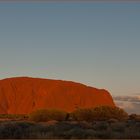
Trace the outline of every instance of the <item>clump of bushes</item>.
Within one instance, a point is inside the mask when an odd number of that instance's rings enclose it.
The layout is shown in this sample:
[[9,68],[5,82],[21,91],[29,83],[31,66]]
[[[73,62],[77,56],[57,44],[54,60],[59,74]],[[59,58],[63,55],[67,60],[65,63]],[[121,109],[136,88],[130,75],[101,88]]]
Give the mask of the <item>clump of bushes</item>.
[[132,120],[140,121],[140,115],[135,114],[131,114],[130,116],[129,114],[129,119]]
[[37,110],[29,114],[29,120],[37,122],[44,122],[52,120],[61,121],[65,120],[67,115],[67,113],[63,111],[54,109],[47,109],[49,110],[45,109],[39,109],[41,110]]
[[117,107],[104,106],[101,106],[93,108],[78,109],[71,113],[71,115],[74,120],[81,121],[94,121],[107,120],[111,119],[124,120],[128,118],[128,114],[122,109]]
[[0,119],[27,119],[28,117],[28,115],[22,114],[0,114]]
[[128,114],[122,109],[118,107],[103,106],[99,107],[94,108],[93,113],[94,111],[94,119],[97,120],[106,120],[111,119],[124,120],[128,118]]
[[93,119],[93,109],[86,108],[84,109],[78,109],[72,112],[70,115],[71,116],[73,120],[78,121],[92,121]]
[[[49,125],[45,125],[42,123],[35,123],[27,121],[6,121],[0,123],[0,139],[140,139],[140,122],[130,123],[126,121],[121,121],[111,124],[107,122],[109,121],[95,121],[94,124],[90,122],[84,122],[91,125],[91,127],[82,127],[81,125],[83,122],[78,122],[74,123],[69,121],[65,122],[63,121],[50,126]],[[128,123],[130,127],[126,127]]]

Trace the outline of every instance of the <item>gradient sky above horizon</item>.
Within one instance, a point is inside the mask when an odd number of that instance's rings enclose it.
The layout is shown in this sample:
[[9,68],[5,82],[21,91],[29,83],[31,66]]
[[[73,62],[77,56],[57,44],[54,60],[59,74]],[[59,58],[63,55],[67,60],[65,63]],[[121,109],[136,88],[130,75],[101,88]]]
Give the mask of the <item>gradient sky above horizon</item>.
[[140,93],[140,14],[140,4],[130,3],[0,3],[0,80],[9,77],[26,76],[47,78],[52,79],[58,79],[74,81],[99,88],[104,88],[109,90],[114,95],[128,95]]

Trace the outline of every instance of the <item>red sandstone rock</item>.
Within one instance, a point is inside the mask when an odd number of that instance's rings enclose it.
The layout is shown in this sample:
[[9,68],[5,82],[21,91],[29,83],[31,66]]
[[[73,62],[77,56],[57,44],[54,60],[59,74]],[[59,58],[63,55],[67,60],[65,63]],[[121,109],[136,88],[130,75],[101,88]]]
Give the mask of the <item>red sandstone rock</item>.
[[0,81],[0,114],[27,114],[35,110],[44,108],[48,109],[60,109],[65,111],[70,112],[76,109],[77,108],[88,108],[102,105],[115,106],[115,105],[111,96],[106,90],[102,89],[101,90],[78,83],[73,82],[69,81],[54,80],[46,79],[32,78],[24,77],[20,77],[18,78],[12,78],[1,80]]

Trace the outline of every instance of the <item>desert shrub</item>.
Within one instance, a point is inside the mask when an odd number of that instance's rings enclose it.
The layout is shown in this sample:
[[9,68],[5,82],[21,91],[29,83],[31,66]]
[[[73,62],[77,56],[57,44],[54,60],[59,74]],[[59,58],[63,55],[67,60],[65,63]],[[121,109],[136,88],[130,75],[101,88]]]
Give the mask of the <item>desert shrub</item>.
[[107,130],[109,127],[109,123],[108,123],[105,121],[98,121],[100,122],[96,122],[93,126],[93,129],[97,131],[100,130],[98,131]]
[[27,131],[29,127],[33,125],[32,123],[24,122],[17,122],[9,121],[7,122],[2,122],[0,125],[0,138],[4,138],[8,139],[11,138],[9,139],[16,138],[21,138],[28,137],[29,135],[28,131]]
[[126,127],[124,122],[119,122],[115,123],[110,126],[112,131],[122,133],[124,133]]
[[93,119],[93,109],[90,109],[87,108],[83,109],[78,109],[72,112],[70,115],[74,120],[79,121],[92,121]]
[[130,127],[126,127],[127,121],[117,121],[119,122],[109,124],[107,121],[95,121],[91,123],[91,122],[84,122],[84,126],[87,123],[92,124],[92,127],[83,127],[83,122],[79,122],[75,123],[69,121],[65,121],[59,122],[53,125],[45,125],[48,123],[35,123],[27,121],[3,121],[5,122],[0,122],[0,139],[94,139],[92,138],[99,139],[140,139],[140,122],[136,121],[134,122],[136,123],[130,123]]
[[115,119],[112,118],[107,121],[107,122],[111,124],[112,123],[117,123],[118,121],[119,120]]
[[104,106],[100,106],[98,107],[92,108],[78,109],[71,113],[72,118],[75,120],[80,121],[92,121],[97,120],[95,121],[102,120],[115,119],[119,120],[123,120],[128,118],[128,115],[124,110],[117,107]]
[[28,115],[22,114],[0,114],[0,118],[3,119],[24,119],[28,118]]
[[54,109],[49,110],[43,109],[39,109],[41,110],[37,110],[33,112],[30,114],[29,115],[29,120],[37,122],[43,122],[53,120],[61,121],[65,120],[67,113],[63,111]]
[[130,120],[135,120],[137,116],[136,114],[130,114],[129,117]]
[[140,139],[140,132],[136,130],[137,131],[133,131],[129,129],[129,130],[124,133],[120,133],[122,134],[120,138],[121,139]]
[[111,134],[110,131],[106,130],[101,130],[103,131],[96,131],[95,134],[95,138],[98,139],[110,139],[111,138]]
[[129,119],[131,120],[140,121],[140,115],[135,114],[131,114],[130,116],[129,114]]
[[65,132],[65,134],[66,138],[73,139],[84,139],[93,138],[94,136],[94,130],[90,129],[84,129],[79,127],[75,128],[75,127],[71,129],[70,130]]
[[93,109],[93,116],[94,120],[106,120],[111,119],[124,120],[128,118],[128,114],[122,109],[118,107],[103,106],[100,106]]

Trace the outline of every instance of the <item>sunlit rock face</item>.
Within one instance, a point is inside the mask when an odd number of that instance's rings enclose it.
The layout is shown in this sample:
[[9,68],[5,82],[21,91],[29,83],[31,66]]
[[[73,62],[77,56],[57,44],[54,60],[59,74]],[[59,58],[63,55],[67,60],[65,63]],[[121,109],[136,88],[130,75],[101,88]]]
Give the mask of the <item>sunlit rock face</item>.
[[35,78],[23,77],[19,77],[17,78],[10,78],[2,80],[0,80],[0,114],[27,114],[35,110],[40,109],[60,109],[65,111],[70,112],[78,108],[87,108],[94,107],[102,105],[115,106],[115,105],[111,96],[108,91],[107,91],[103,89],[98,89],[84,85],[82,84],[69,81],[56,80],[44,79]]

